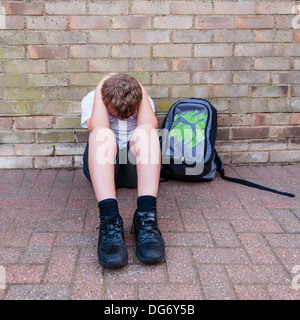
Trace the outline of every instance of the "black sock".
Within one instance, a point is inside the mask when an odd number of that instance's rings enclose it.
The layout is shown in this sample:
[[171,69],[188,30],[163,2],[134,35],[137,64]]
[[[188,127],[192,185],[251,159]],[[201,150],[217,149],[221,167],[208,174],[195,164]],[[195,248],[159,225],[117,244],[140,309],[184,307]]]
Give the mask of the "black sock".
[[138,197],[137,202],[137,210],[140,211],[146,211],[155,210],[156,208],[156,197],[150,196],[145,196],[147,195]]
[[119,216],[119,213],[118,204],[117,200],[112,198],[107,198],[109,199],[105,199],[99,202],[98,205],[101,217],[106,216]]

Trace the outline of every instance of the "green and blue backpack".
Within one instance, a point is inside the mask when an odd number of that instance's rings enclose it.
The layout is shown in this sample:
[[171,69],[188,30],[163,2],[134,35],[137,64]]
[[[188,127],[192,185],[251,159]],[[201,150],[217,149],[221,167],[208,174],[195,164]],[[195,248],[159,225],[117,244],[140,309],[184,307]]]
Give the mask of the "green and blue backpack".
[[215,149],[215,143],[217,132],[217,111],[208,101],[203,99],[191,98],[177,101],[173,104],[165,118],[160,131],[161,157],[161,175],[162,179],[171,179],[194,182],[209,181],[213,180],[218,172],[223,179],[263,190],[277,193],[291,197],[296,195],[268,188],[242,179],[226,177],[222,161]]

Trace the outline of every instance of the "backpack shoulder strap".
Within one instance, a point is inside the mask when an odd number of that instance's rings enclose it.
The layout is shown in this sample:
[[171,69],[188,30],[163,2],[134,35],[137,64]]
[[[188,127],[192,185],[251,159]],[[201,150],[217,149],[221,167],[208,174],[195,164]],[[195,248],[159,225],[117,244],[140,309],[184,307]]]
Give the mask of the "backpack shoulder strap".
[[295,197],[295,194],[283,192],[254,183],[249,181],[237,178],[234,178],[225,176],[225,170],[224,170],[222,162],[219,156],[215,150],[215,161],[217,169],[216,168],[217,171],[220,175],[222,179],[232,182],[244,185],[250,187],[279,194],[290,197]]

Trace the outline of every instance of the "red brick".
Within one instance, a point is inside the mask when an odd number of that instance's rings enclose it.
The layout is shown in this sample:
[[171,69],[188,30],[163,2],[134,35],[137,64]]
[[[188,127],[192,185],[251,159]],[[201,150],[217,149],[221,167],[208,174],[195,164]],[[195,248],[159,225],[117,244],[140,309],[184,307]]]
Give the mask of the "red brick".
[[247,97],[248,95],[248,91],[249,89],[247,85],[213,85],[211,88],[211,93],[212,97]]
[[192,49],[191,45],[179,44],[163,44],[159,45],[154,45],[153,48],[153,56],[156,57],[190,57],[192,54]]
[[[182,59],[178,58],[180,59],[173,59],[172,62],[172,70],[175,71],[189,71],[187,70],[193,71],[206,70],[206,71],[210,70],[210,59],[206,58],[192,58]],[[210,73],[206,73],[204,74],[208,74]]]
[[300,82],[300,76],[299,72],[295,72],[291,71],[292,72],[284,73],[277,73],[273,74],[273,83],[276,84],[299,84]]
[[63,3],[65,2],[55,3],[49,3],[49,2],[45,4],[45,11],[47,15],[68,15],[85,14],[86,12],[86,7],[85,3],[81,2],[77,3],[78,2]]
[[291,97],[300,97],[300,86],[292,86],[291,89]]
[[32,283],[39,283],[41,280],[45,266],[25,265],[9,265],[7,266],[6,267],[6,279],[7,283],[11,284]]
[[265,139],[269,137],[269,128],[265,127],[266,128],[233,128],[232,131],[232,138],[235,139]]
[[261,286],[253,285],[254,286],[248,285],[238,285],[234,286],[236,294],[237,294],[240,300],[270,300],[270,298],[265,288]]
[[291,60],[290,58],[280,57],[270,57],[266,58],[256,58],[255,61],[254,66],[255,70],[290,70],[292,65]]
[[42,47],[34,46],[29,46],[28,49],[28,57],[31,59],[54,59],[67,58],[67,48],[65,47],[54,47],[40,46]]
[[213,70],[234,70],[238,71],[245,70],[250,70],[251,66],[251,63],[250,58],[233,57],[230,57],[226,58],[214,58],[213,61]]
[[292,29],[292,23],[295,18],[295,15],[290,15],[292,16],[277,16],[277,23],[276,28],[279,29]]
[[44,29],[47,30],[53,29],[62,30],[66,30],[67,28],[68,21],[67,17],[53,16],[52,17],[48,16],[42,17],[38,16],[36,17],[28,17],[27,20],[27,29],[38,30]]
[[209,228],[212,235],[218,247],[240,247],[240,243],[233,230],[229,222],[230,221],[222,220],[210,220],[208,223]]
[[296,56],[296,57],[300,55],[300,45],[298,44],[277,44],[275,48],[275,56]]
[[258,30],[256,33],[256,42],[277,42],[281,43],[286,42],[293,42],[293,36],[294,32],[293,31],[285,30],[275,30],[277,31],[269,30]]
[[106,29],[110,27],[110,19],[107,17],[79,16],[73,16],[75,17],[70,17],[70,29],[81,29],[79,30],[86,29]]
[[11,29],[12,30],[24,29],[25,24],[24,23],[24,17],[14,16],[7,16],[6,18],[5,16],[5,21],[4,25],[1,25],[1,29],[7,30]]
[[197,264],[208,264],[206,263],[215,264],[239,264],[248,263],[249,259],[241,248],[193,248],[192,250],[194,259]]
[[71,58],[91,58],[108,57],[110,52],[110,47],[107,45],[74,45],[70,47],[70,50]]
[[94,15],[108,15],[106,16],[113,15],[124,15],[128,14],[129,10],[129,5],[128,1],[119,1],[115,2],[109,1],[104,1],[98,2],[90,2],[89,5],[89,14]]
[[[105,290],[104,296],[104,300],[135,300],[136,298],[136,290],[135,285],[121,284],[119,284],[114,285],[106,285]],[[142,292],[140,288],[139,293]]]
[[253,31],[251,30],[216,30],[214,33],[214,41],[217,42],[226,42],[230,43],[239,42],[252,42],[253,35]]
[[195,57],[219,57],[232,56],[232,49],[233,49],[232,45],[226,44],[206,45],[200,44],[202,45],[195,45],[194,52]]
[[264,29],[273,28],[274,26],[274,17],[269,17],[265,16],[267,17],[237,17],[236,20],[236,28],[241,29]]
[[170,3],[153,1],[136,1],[132,3],[131,9],[131,13],[133,14],[150,15],[154,15],[158,14],[163,15],[169,15],[170,13]]
[[282,1],[281,3],[279,2],[262,2],[258,3],[257,8],[257,14],[278,14],[282,15],[283,14],[287,14],[289,15],[295,12],[292,11],[295,9],[296,2],[294,1]]
[[73,275],[73,270],[74,270],[77,253],[77,248],[55,248],[53,252],[45,279],[45,283],[60,283],[71,282]]
[[234,21],[232,17],[196,17],[195,20],[195,29],[213,29],[211,30],[220,29],[230,29],[234,28]]
[[155,30],[157,31],[132,31],[131,34],[131,43],[166,43],[170,42],[170,35],[169,31],[161,31]]
[[[198,84],[226,84],[231,83],[231,81],[232,77],[231,72],[211,71],[213,72],[194,72],[193,79],[193,83]],[[195,67],[193,71],[196,71]]]
[[13,123],[13,118],[11,117],[7,117],[3,118],[0,118],[0,130],[8,130],[12,129]]
[[252,115],[252,125],[257,126],[276,125],[278,125],[289,124],[290,114],[288,113],[262,113],[256,113]]
[[173,7],[173,14],[177,15],[181,14],[194,15],[198,15],[211,14],[212,12],[212,4],[210,3],[196,2],[195,3],[188,1],[177,1],[172,3]]
[[269,283],[278,284],[285,283],[289,280],[285,272],[280,265],[233,265],[229,266],[226,266],[230,278],[233,283],[240,284],[271,284]]
[[202,289],[204,293],[205,299],[210,300],[235,300],[236,296],[231,284],[224,266],[220,265],[207,265],[203,264],[198,267],[198,271]]
[[47,116],[42,117],[39,116],[35,117],[20,117],[15,119],[15,125],[16,129],[28,129],[47,128],[53,128],[54,118],[55,117]]
[[215,5],[215,14],[228,15],[241,15],[254,14],[255,7],[255,3],[254,2],[248,1],[240,3],[230,1],[228,2],[216,2]]
[[260,234],[250,233],[242,233],[240,234],[239,235],[239,239],[240,238],[244,247],[246,248],[247,252],[254,264],[277,264],[279,263],[277,259],[272,252],[268,246],[266,241],[264,239]]
[[210,43],[212,40],[212,32],[210,31],[204,31],[200,32],[196,30],[174,30],[172,35],[173,43]]
[[2,3],[2,8],[4,8],[5,14],[6,15],[42,15],[42,3]]
[[[114,28],[121,29],[125,28],[126,29],[150,29],[151,25],[151,17],[145,16],[114,16],[112,20],[112,27]],[[98,17],[95,19],[99,19]]]
[[271,56],[272,54],[272,45],[270,44],[238,44],[236,45],[235,46],[235,55],[238,56],[251,56],[249,57],[258,56]]
[[270,83],[270,73],[264,72],[258,72],[253,71],[249,72],[234,72],[233,77],[233,83]]
[[[298,291],[292,288],[290,284],[288,285],[269,285],[267,288],[268,292],[274,301],[275,300],[300,300],[300,293],[299,289]],[[298,282],[299,284],[299,279]]]
[[166,257],[169,282],[174,283],[196,283],[196,276],[193,265],[192,259],[190,254],[188,248],[171,248],[167,247],[166,250]]
[[273,98],[280,97],[286,97],[288,94],[288,87],[286,86],[271,86],[273,87],[267,86],[259,86],[261,87],[256,86],[252,86],[251,91],[251,96],[254,97],[275,97]]
[[185,300],[189,299],[194,300],[202,300],[203,296],[201,290],[198,286],[186,284],[149,284],[145,285],[139,285],[139,299],[144,300],[173,300],[171,299]]

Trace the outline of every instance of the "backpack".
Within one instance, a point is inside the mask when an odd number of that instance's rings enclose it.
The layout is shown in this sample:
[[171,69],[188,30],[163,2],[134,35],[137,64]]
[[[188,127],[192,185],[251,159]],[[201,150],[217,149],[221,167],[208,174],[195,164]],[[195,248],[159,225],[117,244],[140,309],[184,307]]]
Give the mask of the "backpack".
[[208,100],[193,98],[176,101],[171,107],[163,122],[160,132],[161,160],[161,181],[171,179],[194,182],[212,181],[218,172],[222,179],[267,191],[273,192],[295,198],[294,194],[282,192],[274,189],[268,188],[245,180],[225,176],[225,172],[222,161],[215,149],[215,143],[217,132],[217,111]]

